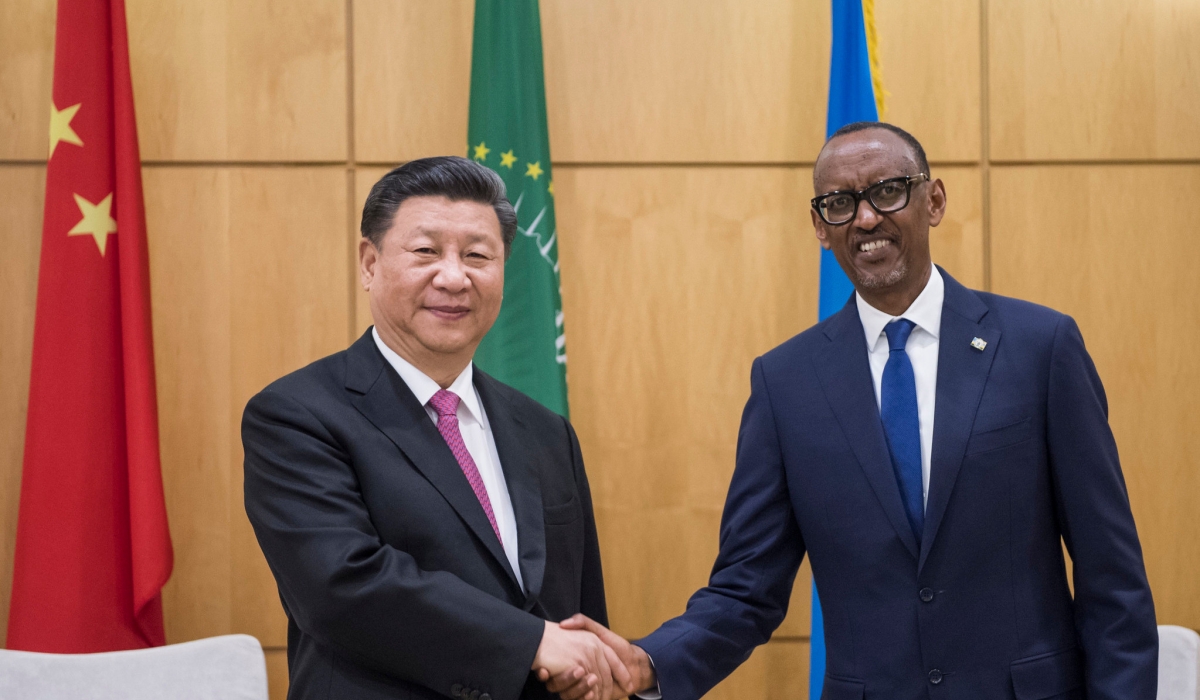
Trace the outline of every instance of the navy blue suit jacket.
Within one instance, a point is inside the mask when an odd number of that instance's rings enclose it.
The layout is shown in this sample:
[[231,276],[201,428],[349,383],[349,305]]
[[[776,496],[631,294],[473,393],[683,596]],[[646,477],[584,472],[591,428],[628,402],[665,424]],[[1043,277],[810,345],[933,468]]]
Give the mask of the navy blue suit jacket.
[[[823,700],[958,700],[1085,698],[1092,700],[1153,700],[1156,696],[1158,647],[1154,609],[1100,380],[1072,318],[1042,306],[964,288],[943,271],[945,294],[940,335],[932,461],[924,532],[919,546],[907,521],[879,417],[862,326],[853,300],[837,313],[754,361],[750,396],[742,418],[734,472],[721,525],[720,550],[708,585],[692,597],[685,612],[639,642],[655,662],[664,700],[688,700],[703,695],[766,642],[783,619],[798,566],[807,552],[823,608],[827,661]],[[1075,599],[1071,599],[1060,540],[1065,542],[1074,564]],[[974,337],[987,341],[983,351],[971,347]]]

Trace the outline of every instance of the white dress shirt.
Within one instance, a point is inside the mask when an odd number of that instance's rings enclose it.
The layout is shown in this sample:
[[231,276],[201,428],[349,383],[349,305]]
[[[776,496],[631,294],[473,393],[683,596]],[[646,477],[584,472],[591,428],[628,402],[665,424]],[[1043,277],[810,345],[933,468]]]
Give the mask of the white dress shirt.
[[[503,550],[522,589],[523,582],[518,559],[518,535],[512,503],[488,418],[473,382],[473,362],[463,370],[447,390],[457,395],[460,399],[457,411],[460,432],[465,445],[481,476],[501,535]],[[429,418],[437,424],[437,411],[428,403],[434,394],[441,389],[440,385],[392,350],[381,339],[377,330],[373,328],[372,335],[379,350],[424,407]]]
[[944,296],[944,282],[936,267],[931,267],[930,277],[924,289],[905,312],[898,317],[891,316],[871,306],[859,294],[854,295],[869,351],[869,360],[878,408],[881,402],[881,386],[884,370],[890,351],[884,328],[890,322],[899,318],[907,319],[915,324],[906,344],[906,351],[913,368],[916,387],[920,435],[923,497],[927,504],[930,479],[934,424],[940,326]]

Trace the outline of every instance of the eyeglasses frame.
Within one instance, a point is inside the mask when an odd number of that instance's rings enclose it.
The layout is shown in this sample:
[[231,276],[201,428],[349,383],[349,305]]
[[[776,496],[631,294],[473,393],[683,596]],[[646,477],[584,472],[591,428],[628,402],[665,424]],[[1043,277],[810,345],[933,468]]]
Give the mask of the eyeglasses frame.
[[[839,190],[826,193],[813,198],[811,202],[812,207],[818,214],[822,221],[831,226],[840,226],[845,225],[855,220],[860,203],[865,200],[880,215],[898,212],[906,208],[911,200],[911,192],[913,184],[930,181],[930,176],[924,172],[913,176],[901,176],[882,180],[872,184],[861,190]],[[866,193],[882,184],[903,181],[906,189],[904,205],[891,211],[884,211],[879,209]],[[835,195],[851,195],[855,201],[854,211],[851,217],[845,221],[836,224],[829,221],[820,205],[824,200]]]

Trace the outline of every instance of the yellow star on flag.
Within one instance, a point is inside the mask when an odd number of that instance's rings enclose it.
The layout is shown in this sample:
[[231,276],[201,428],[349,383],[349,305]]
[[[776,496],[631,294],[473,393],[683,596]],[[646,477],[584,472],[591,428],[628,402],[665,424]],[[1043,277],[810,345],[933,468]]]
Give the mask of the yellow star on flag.
[[52,102],[49,134],[50,142],[49,157],[53,155],[57,145],[61,141],[80,146],[84,145],[81,139],[71,127],[70,123],[81,107],[81,103],[70,106],[60,111]]
[[98,203],[94,204],[77,194],[73,196],[84,218],[69,231],[68,235],[92,235],[102,256],[105,255],[108,233],[117,233],[117,224],[110,214],[113,194],[111,193]]
[[517,160],[517,158],[511,149],[507,152],[501,154],[501,165],[510,169],[510,171]]
[[527,171],[525,175],[531,177],[536,181],[543,171],[540,167],[540,162],[535,162],[527,165]]
[[554,195],[554,185],[552,179],[548,184],[548,185],[547,189],[549,194],[552,196]]
[[474,147],[474,159],[481,161],[485,160],[491,149],[487,148],[485,142],[481,142],[480,144]]

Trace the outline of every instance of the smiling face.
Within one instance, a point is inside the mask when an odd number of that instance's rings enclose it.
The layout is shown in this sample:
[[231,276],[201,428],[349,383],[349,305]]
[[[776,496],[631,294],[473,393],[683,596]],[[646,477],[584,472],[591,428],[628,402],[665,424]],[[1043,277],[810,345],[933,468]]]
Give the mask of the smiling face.
[[[899,211],[881,214],[865,200],[859,203],[855,218],[846,224],[832,226],[822,221],[816,211],[811,212],[816,234],[822,246],[831,251],[860,294],[879,308],[873,300],[882,297],[897,297],[912,302],[924,287],[930,273],[929,227],[938,225],[944,213],[946,201],[944,186],[940,180],[912,184],[907,206]],[[818,158],[814,171],[814,188],[816,196],[836,191],[859,191],[885,179],[917,175],[920,171],[912,150],[898,135],[884,129],[870,128],[837,137],[827,144]]]
[[442,196],[419,196],[403,200],[379,248],[364,237],[360,243],[360,278],[369,295],[372,317],[383,341],[399,355],[440,383],[444,377],[452,381],[470,361],[480,341],[495,322],[502,304],[504,279],[504,248],[499,221],[492,205],[471,201],[452,201]]

